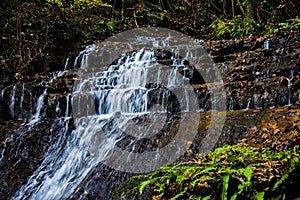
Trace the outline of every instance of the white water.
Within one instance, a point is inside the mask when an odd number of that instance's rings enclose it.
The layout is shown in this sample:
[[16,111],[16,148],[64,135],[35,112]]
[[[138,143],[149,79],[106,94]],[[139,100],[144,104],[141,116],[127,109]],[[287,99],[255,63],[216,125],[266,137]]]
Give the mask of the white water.
[[288,94],[288,102],[287,106],[291,106],[292,105],[291,101],[292,91],[293,84],[292,81],[294,77],[294,69],[291,69],[290,74],[291,78],[287,78],[288,84],[288,91],[289,89]]
[[47,91],[50,85],[58,78],[63,76],[66,72],[67,71],[60,71],[56,73],[58,74],[54,74],[52,78],[47,82],[42,82],[45,84],[45,88],[42,94],[39,96],[37,101],[35,113],[33,115],[30,119],[27,125],[29,125],[29,127],[31,127],[37,123],[38,121],[39,123],[42,107],[43,109],[44,101],[44,100],[47,94]]
[[[49,87],[57,78],[61,77],[66,73],[66,69],[68,65],[69,61],[69,58],[67,58],[65,64],[65,66],[64,71],[60,71],[53,75],[53,77],[47,82],[42,82],[46,84],[43,92],[38,98],[36,106],[35,112],[30,119],[27,125],[31,128],[38,122],[39,122],[40,118],[41,111],[43,107],[44,103],[45,96],[47,95],[47,91]],[[79,57],[83,54],[87,54],[93,50],[94,48],[93,44],[92,46],[88,46],[85,51],[80,52],[79,56],[76,57],[74,67],[75,67],[78,61]],[[23,98],[24,92],[23,94],[24,89],[24,85],[23,83],[22,95],[21,100],[21,104],[19,105],[22,105],[23,100],[24,96]],[[10,106],[13,106],[14,104],[11,103]],[[22,106],[21,109],[22,111]],[[31,93],[30,94],[31,96]],[[32,99],[32,96],[31,97]]]
[[[47,200],[65,199],[71,195],[93,167],[106,158],[110,153],[112,145],[116,145],[122,138],[122,134],[119,130],[125,130],[128,121],[135,117],[152,112],[164,112],[169,111],[167,105],[168,93],[162,93],[155,105],[149,105],[149,93],[156,88],[148,89],[145,84],[150,82],[158,85],[166,82],[171,89],[186,79],[176,70],[183,65],[174,62],[174,66],[167,71],[162,69],[160,65],[156,64],[153,51],[143,49],[136,52],[131,56],[124,54],[118,61],[116,65],[111,65],[107,71],[94,74],[81,81],[74,90],[72,98],[68,95],[65,100],[67,104],[64,117],[58,119],[56,126],[60,127],[58,134],[59,137],[57,141],[48,151],[43,162],[40,166],[29,179],[27,183],[18,191],[13,199],[43,199]],[[78,113],[83,117],[76,117],[75,122],[76,130],[69,130],[70,114],[70,103],[74,106],[78,106]],[[39,98],[36,109],[36,113],[30,121],[30,125],[38,122],[44,98],[47,93],[47,88],[44,92]],[[88,67],[89,53],[93,51],[94,46],[91,47],[80,53],[82,57],[81,65],[82,69]],[[97,133],[106,128],[106,136],[109,142],[105,143]],[[189,107],[187,100],[187,104],[182,106],[182,111],[188,111]],[[182,96],[186,99],[190,95],[184,90]],[[96,113],[89,114],[91,107],[96,109]],[[96,100],[96,105],[90,103],[90,99]],[[56,110],[58,113],[62,110],[58,104]],[[76,104],[82,104],[80,107]],[[140,136],[146,133],[142,132]]]
[[290,75],[293,79],[294,75],[294,69],[291,69],[290,74]]
[[10,113],[10,114],[12,117],[13,119],[15,115],[15,97],[16,89],[16,85],[14,85],[11,90],[10,101],[9,109]]
[[291,79],[287,78],[286,79],[288,82],[288,91],[289,89],[288,94],[288,102],[287,106],[291,106],[292,105],[291,102],[291,91],[292,93],[291,89],[293,85],[291,81]]
[[[16,120],[22,120],[24,116],[23,113],[23,108],[25,92],[28,92],[25,87],[25,86],[24,82],[22,85],[17,84],[17,85],[12,86],[10,90],[10,96],[8,110],[11,117]],[[5,94],[6,88],[4,88],[1,93],[1,98],[3,99]]]
[[228,101],[229,104],[228,109],[229,111],[233,111],[234,110],[233,107],[233,100],[231,96]]
[[40,119],[41,110],[43,106],[44,102],[45,95],[47,94],[47,90],[45,89],[44,91],[39,97],[37,101],[36,109],[35,113],[31,118],[29,121],[28,125],[31,126],[32,126],[37,123]]
[[94,51],[95,51],[96,45],[94,44],[92,45],[90,45],[85,48],[85,50],[81,51],[77,57],[75,59],[73,68],[74,67],[75,69],[78,65],[79,64],[78,61],[81,58],[80,68],[87,68],[88,58],[90,53]]
[[263,49],[269,49],[269,45],[270,39],[268,38],[264,41],[263,45]]
[[23,104],[25,92],[25,85],[23,82],[22,87],[22,93],[20,99],[21,97],[20,101],[20,105],[18,106],[20,106],[20,110],[21,112],[19,116],[18,115],[18,120],[22,120],[23,115],[22,117]]
[[251,97],[247,99],[246,106],[244,110],[247,110],[245,111],[249,110],[250,106],[250,105],[252,98]]
[[70,58],[68,57],[66,60],[64,67],[64,70],[68,70],[67,69],[69,62]]
[[[39,122],[40,118],[41,111],[43,107],[44,103],[45,96],[47,95],[47,91],[49,87],[56,79],[65,75],[67,66],[68,66],[69,60],[69,58],[67,58],[65,64],[64,71],[60,71],[53,75],[53,77],[47,82],[45,82],[45,88],[43,92],[38,98],[36,106],[35,112],[31,118],[30,119],[28,123],[29,127],[31,127],[38,122]],[[86,51],[91,52],[92,49],[91,49],[87,47],[85,51],[80,52],[80,55],[85,53]],[[78,57],[77,55],[75,63],[77,63],[78,58],[79,60],[79,55]],[[22,103],[23,101],[23,94],[22,96]],[[93,48],[92,46],[91,48]],[[74,66],[75,68],[75,65]],[[24,88],[24,85],[23,86]]]
[[5,88],[1,91],[1,97],[3,101],[4,96]]

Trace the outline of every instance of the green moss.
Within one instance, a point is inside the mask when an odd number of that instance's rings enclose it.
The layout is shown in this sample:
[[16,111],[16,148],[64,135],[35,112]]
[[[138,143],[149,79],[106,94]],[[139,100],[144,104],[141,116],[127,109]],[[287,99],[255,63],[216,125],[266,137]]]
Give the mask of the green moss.
[[122,186],[115,191],[112,199],[127,198],[134,196],[141,197],[147,187],[152,191],[153,199],[232,199],[275,199],[284,197],[287,199],[294,199],[300,196],[298,189],[300,175],[299,148],[294,148],[284,152],[278,152],[267,147],[252,147],[241,143],[233,146],[224,146],[205,156],[197,158],[188,162],[175,163],[162,167],[156,171],[146,175],[135,176],[122,184]]

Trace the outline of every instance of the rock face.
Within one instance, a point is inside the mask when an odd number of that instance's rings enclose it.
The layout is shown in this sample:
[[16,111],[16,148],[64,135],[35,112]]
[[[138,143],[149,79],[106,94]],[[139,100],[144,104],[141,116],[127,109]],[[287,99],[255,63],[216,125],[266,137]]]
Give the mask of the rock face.
[[207,49],[211,56],[223,73],[223,79],[226,84],[229,108],[231,110],[254,108],[266,108],[272,106],[283,106],[298,103],[298,92],[299,72],[298,68],[299,64],[300,47],[299,32],[288,32],[281,35],[274,35],[256,38],[252,37],[244,38],[240,40],[220,41],[214,41],[209,43]]
[[[1,127],[1,136],[5,135],[2,144],[1,152],[3,157],[0,164],[1,168],[1,178],[0,182],[2,187],[0,193],[2,199],[8,199],[14,195],[18,188],[24,184],[25,184],[28,178],[37,168],[40,164],[48,148],[52,145],[55,138],[54,134],[52,131],[52,124],[54,121],[50,119],[46,120],[42,120],[35,128],[31,130],[27,130],[26,128],[19,128],[14,126],[20,126],[20,123],[14,122],[10,122],[6,126]],[[12,127],[16,127],[14,131],[10,130]]]
[[[286,107],[285,112],[289,112],[290,108],[296,109],[299,103],[300,73],[299,69],[300,41],[300,31],[260,37],[249,37],[236,40],[228,40],[207,42],[204,46],[220,71],[225,84],[227,99],[227,112],[223,111],[220,115],[226,114],[227,118],[221,135],[216,146],[235,143],[249,134],[248,130],[254,126],[260,126],[262,121],[271,118],[269,107]],[[72,133],[74,123],[71,118],[72,109],[71,104],[71,96],[76,75],[76,70],[70,70],[51,74],[47,77],[41,77],[31,82],[13,85],[3,88],[0,100],[0,138],[1,142],[0,149],[1,154],[0,165],[0,199],[10,199],[27,183],[29,178],[41,165],[51,148],[56,148],[55,145],[63,133],[66,141],[62,141],[61,145],[67,144],[68,136]],[[117,171],[99,163],[89,171],[74,193],[70,195],[67,199],[107,199],[116,187],[133,174]],[[198,97],[201,117],[198,133],[191,147],[181,159],[188,159],[200,149],[202,140],[205,136],[207,129],[210,124],[211,108],[210,95],[202,76],[197,75],[193,77],[188,75]],[[168,52],[157,51],[156,56],[162,64],[170,64],[170,59],[172,55]],[[159,92],[152,89],[150,97],[156,96]],[[188,74],[194,74],[192,65]],[[146,123],[142,117],[138,121],[142,123]],[[61,123],[62,118],[69,120]],[[24,194],[23,198],[28,197],[28,194]],[[192,126],[186,123],[187,127]],[[82,52],[80,57],[84,57]],[[149,88],[154,87],[149,84]],[[78,63],[73,64],[77,67]]]

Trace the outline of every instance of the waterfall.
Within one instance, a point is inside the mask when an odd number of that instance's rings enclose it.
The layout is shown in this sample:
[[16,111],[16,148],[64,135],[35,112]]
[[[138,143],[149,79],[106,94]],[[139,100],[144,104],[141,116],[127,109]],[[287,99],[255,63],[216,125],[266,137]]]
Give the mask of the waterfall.
[[70,58],[68,57],[66,60],[64,67],[64,71],[68,69],[67,68],[69,63]]
[[16,89],[16,85],[14,85],[11,90],[10,101],[9,110],[12,117],[13,119],[15,115],[15,97]]
[[45,95],[46,97],[47,92],[46,88],[43,93],[38,97],[36,108],[35,114],[30,118],[32,119],[30,119],[28,124],[31,126],[35,124],[39,121],[40,117],[41,110],[43,106]]
[[[53,126],[58,126],[58,140],[48,151],[41,165],[28,180],[27,184],[22,186],[13,199],[65,199],[74,193],[76,189],[92,168],[100,162],[107,160],[111,154],[112,145],[126,148],[132,152],[144,151],[145,145],[142,141],[147,138],[151,144],[151,136],[156,142],[157,127],[149,126],[141,126],[137,129],[135,123],[146,116],[150,121],[154,121],[158,124],[168,120],[168,113],[187,112],[192,106],[189,98],[191,90],[185,87],[177,88],[190,78],[182,75],[178,70],[189,71],[188,67],[172,56],[173,62],[166,71],[156,60],[154,50],[141,49],[130,54],[124,54],[105,71],[89,74],[86,78],[81,80],[74,88],[72,96],[67,95],[64,115],[58,119]],[[38,99],[35,115],[30,119],[30,124],[35,124],[39,119],[48,85]],[[96,48],[92,45],[80,53],[81,59],[81,68],[87,68],[90,53]],[[71,105],[73,109],[73,115],[77,116],[74,120],[76,130],[69,129]],[[64,111],[58,102],[56,109],[57,113]],[[184,99],[176,99],[173,92],[181,95]],[[158,117],[154,114],[150,115],[148,113],[161,113],[163,117]],[[128,144],[128,136],[136,138]],[[129,161],[135,153],[129,153],[128,157]],[[76,57],[74,67],[80,61]],[[104,131],[106,139],[99,132]],[[77,107],[77,113],[74,113],[74,106]],[[177,108],[180,101],[182,108]],[[54,77],[49,83],[53,82]],[[152,148],[157,149],[156,145]]]
[[23,115],[22,117],[23,104],[25,92],[25,85],[23,82],[22,86],[22,90],[20,103],[19,107],[20,105],[20,111],[21,111],[19,116],[18,119],[18,120],[22,120]]
[[294,69],[291,69],[290,74],[291,78],[295,77],[294,76]]
[[270,40],[268,37],[264,42],[262,48],[265,49],[269,49],[269,44]]
[[[87,46],[84,50],[79,53],[79,54],[75,59],[73,67],[74,69],[79,67],[80,68],[86,68],[87,66],[88,56],[91,52],[95,51],[96,45],[95,44]],[[81,63],[78,63],[78,59],[79,61],[81,58]]]
[[[213,111],[224,111],[221,100],[224,100],[228,110],[238,114],[250,108],[260,109],[297,103],[296,80],[300,73],[286,60],[295,58],[294,51],[288,48],[278,48],[277,44],[272,45],[273,38],[261,40],[253,45],[253,41],[243,43],[231,41],[224,41],[230,49],[220,48],[220,42],[208,44],[207,48],[216,63],[212,63],[200,49],[181,37],[174,37],[168,32],[169,37],[161,36],[138,37],[138,32],[130,35],[123,35],[122,39],[114,38],[98,45],[91,45],[79,53],[75,60],[71,57],[66,59],[63,71],[57,72],[49,78],[41,77],[31,83],[8,86],[2,90],[3,116],[5,125],[14,125],[3,136],[3,148],[0,159],[25,172],[18,172],[13,168],[6,174],[12,174],[17,183],[11,187],[3,185],[3,190],[9,189],[8,196],[18,188],[12,199],[85,199],[81,196],[110,194],[111,182],[117,186],[122,180],[119,175],[113,177],[113,172],[120,171],[131,175],[131,167],[139,167],[138,173],[143,173],[143,164],[150,160],[154,164],[157,160],[177,153],[176,149],[169,154],[156,153],[154,157],[149,156],[133,166],[126,166],[129,170],[123,168],[125,161],[111,160],[111,156],[118,155],[132,161],[137,154],[148,155],[153,152],[162,151],[165,144],[169,144],[178,133],[183,132],[179,127],[182,121],[183,127],[189,132],[192,128],[190,121],[195,118],[199,137],[192,147],[198,152],[208,152],[214,147],[232,136],[217,128],[224,122],[218,119],[225,116],[226,112],[219,113]],[[190,100],[192,91],[183,83],[187,83],[193,87],[199,100],[198,115],[205,111],[203,119],[208,120],[214,116],[214,122],[200,124],[198,118],[191,114],[194,110]],[[19,109],[27,111],[29,131],[24,123],[11,121],[11,116],[19,120]],[[28,146],[36,141],[40,142],[37,146],[45,145],[40,152],[38,148],[36,153],[31,153],[34,148]],[[228,89],[229,99],[217,89],[224,86]],[[97,192],[91,186],[93,182],[101,183]],[[190,76],[193,71],[191,66],[197,67],[198,74],[194,77]],[[215,80],[220,71],[224,82]],[[40,79],[44,79],[42,88],[36,85]],[[27,102],[30,95],[30,102],[35,101],[30,107]],[[46,131],[48,140],[41,139]],[[61,79],[67,69],[71,69],[66,76]],[[196,39],[193,43],[203,43],[204,41]],[[157,50],[166,49],[167,55]],[[119,153],[118,149],[122,150],[128,154]],[[21,125],[20,129],[14,130],[17,125]],[[26,182],[21,187],[20,185],[26,178]],[[184,121],[185,114],[190,116]],[[219,134],[226,139],[219,139]],[[75,87],[69,87],[73,82]],[[36,138],[30,136],[42,135]],[[16,157],[10,157],[14,152]],[[203,82],[199,77],[204,76]],[[81,76],[81,71],[86,72]],[[17,167],[22,164],[22,168]]]
[[247,99],[246,106],[244,110],[247,110],[245,111],[249,110],[252,99],[251,97]]
[[63,76],[66,72],[67,71],[60,71],[56,73],[58,74],[54,74],[52,78],[47,82],[43,82],[40,84],[45,84],[45,89],[44,89],[42,94],[39,96],[37,101],[35,113],[30,119],[27,125],[29,125],[29,127],[31,127],[38,122],[39,122],[40,118],[41,111],[43,107],[44,103],[44,100],[47,94],[47,91],[51,84],[52,83],[58,78]]
[[[10,86],[5,87],[2,91],[1,94],[1,98],[4,103],[5,107],[8,107],[7,112],[8,110],[7,114],[9,114],[10,118],[14,120],[21,120],[25,118],[30,115],[31,111],[26,107],[31,107],[30,103],[31,103],[32,98],[30,90],[27,89],[25,83],[21,83],[23,84],[17,84]],[[27,96],[30,96],[28,100]]]
[[[291,79],[287,78],[286,79],[288,82],[288,102],[287,106],[291,106],[292,105],[291,103],[291,99],[292,93],[291,95],[292,91],[292,89],[293,83],[292,85]],[[292,76],[292,73],[291,74]]]
[[288,102],[287,106],[291,106],[292,105],[291,101],[292,95],[293,85],[292,81],[294,77],[294,69],[292,69],[291,68],[290,73],[291,78],[286,78],[288,82]]
[[228,105],[229,103],[228,108],[229,109],[227,110],[232,111],[234,110],[233,105],[233,99],[231,96],[228,100]]

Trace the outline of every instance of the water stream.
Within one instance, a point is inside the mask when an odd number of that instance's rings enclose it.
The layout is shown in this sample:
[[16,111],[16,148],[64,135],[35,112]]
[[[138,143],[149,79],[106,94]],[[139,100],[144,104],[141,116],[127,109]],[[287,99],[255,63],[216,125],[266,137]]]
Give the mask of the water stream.
[[[23,109],[23,105],[25,93],[25,85],[23,82],[22,86],[22,90],[20,103],[19,107],[20,105],[20,110],[22,111]],[[22,112],[21,112],[19,116],[18,115],[18,120],[22,120]]]
[[11,90],[10,103],[9,110],[12,117],[14,118],[15,114],[15,99],[16,87],[18,86],[14,85]]
[[[38,199],[53,200],[70,198],[78,189],[80,185],[87,177],[92,170],[101,163],[111,166],[121,165],[125,163],[115,163],[110,159],[115,147],[127,151],[125,159],[130,160],[134,158],[135,154],[154,151],[164,146],[159,144],[159,140],[174,136],[167,134],[171,131],[163,125],[169,123],[174,116],[183,121],[184,114],[194,110],[190,100],[192,90],[184,85],[190,81],[191,68],[185,64],[185,60],[176,55],[175,50],[171,50],[171,57],[167,60],[168,64],[163,67],[157,58],[156,51],[152,49],[141,49],[122,54],[118,59],[111,63],[109,67],[98,71],[92,71],[81,77],[77,77],[72,93],[59,94],[62,101],[56,101],[55,107],[56,119],[52,126],[51,130],[55,131],[56,138],[54,143],[47,151],[42,162],[32,175],[28,178],[27,182],[17,191],[12,199]],[[43,91],[38,93],[36,104],[33,106],[34,114],[30,111],[31,117],[26,125],[31,129],[38,125],[43,116],[43,108],[50,103],[46,101],[49,96],[48,92],[54,82],[67,73],[67,69],[72,68],[69,57],[66,61],[64,71],[54,73],[52,77],[43,82]],[[227,101],[227,110],[232,111],[238,109],[246,111],[253,108],[260,109],[264,107],[263,100],[268,101],[272,96],[264,95],[258,90],[250,94],[245,92],[241,95],[233,90]],[[11,117],[21,119],[22,115],[16,114],[17,109],[24,109],[26,86],[22,84],[12,86],[2,90],[1,99],[6,95],[9,102],[8,113]],[[284,105],[291,105],[295,102],[292,97],[293,87],[293,78],[297,76],[297,71],[291,70],[286,78],[287,85],[283,86],[282,94],[277,100],[266,105],[276,105],[280,103]],[[97,50],[96,45],[90,45],[77,56],[74,61],[73,69],[88,69],[92,54]],[[198,83],[199,100],[199,111],[211,109],[209,99],[209,91]],[[267,38],[263,45],[263,49],[270,49],[270,42]],[[6,142],[0,156],[0,162],[5,155]],[[125,171],[129,166],[121,166],[115,170]],[[164,137],[156,137],[160,130],[164,130]],[[267,76],[272,76],[271,66],[266,71]],[[164,46],[169,44],[168,38],[162,41]],[[187,52],[186,58],[193,57],[192,52]],[[255,73],[255,68],[247,73],[251,74]],[[240,91],[241,86],[237,85],[235,90]],[[21,91],[21,96],[16,95],[17,91]],[[207,146],[211,145],[209,140],[206,140]],[[150,38],[137,38],[142,41]],[[141,162],[135,166],[143,167]],[[153,157],[159,159],[159,153]],[[260,83],[260,78],[254,81]],[[30,93],[30,102],[32,99],[32,93]],[[264,73],[258,73],[258,77]],[[152,122],[156,126],[151,126]]]
[[[188,70],[185,66],[174,57],[172,57],[173,63],[168,70],[164,70],[156,61],[153,50],[148,50],[142,49],[129,54],[124,54],[113,64],[105,71],[91,74],[85,79],[79,82],[74,89],[72,96],[70,94],[65,97],[65,108],[61,108],[59,102],[56,107],[56,112],[64,112],[63,116],[57,119],[53,126],[59,127],[58,132],[59,137],[54,145],[50,147],[41,165],[28,180],[27,184],[22,186],[13,199],[65,199],[74,193],[76,189],[92,168],[96,166],[98,163],[108,159],[111,152],[112,146],[119,146],[125,148],[129,148],[132,152],[143,151],[143,147],[134,144],[139,140],[155,135],[157,127],[143,127],[139,130],[129,127],[128,124],[135,124],[132,122],[149,115],[149,113],[165,113],[164,117],[156,117],[153,115],[148,119],[156,121],[166,121],[168,113],[183,112],[189,112],[190,104],[188,99],[190,90],[186,88],[175,88],[183,82],[189,79],[180,73],[179,74],[178,69]],[[39,97],[37,102],[36,111],[29,122],[30,127],[40,120],[40,114],[48,86],[60,75],[60,73],[48,82],[44,91]],[[80,68],[88,68],[89,53],[93,51],[94,46],[91,46],[84,51],[80,52],[81,59]],[[72,114],[77,116],[74,122],[76,130],[69,129],[71,121],[71,106],[74,113],[74,106],[77,106],[77,113]],[[176,99],[168,87],[175,91],[182,90],[182,94],[183,99]],[[135,138],[126,145],[128,135],[124,134],[124,131]],[[104,130],[107,140],[103,140],[98,133]],[[161,87],[163,82],[167,82],[167,87]],[[185,102],[179,109],[178,102]],[[75,61],[74,66],[78,65],[78,57]],[[95,110],[95,112],[90,112],[90,110]],[[152,82],[149,86],[149,80]],[[156,96],[155,100],[152,96]],[[168,103],[171,101],[176,103]]]

